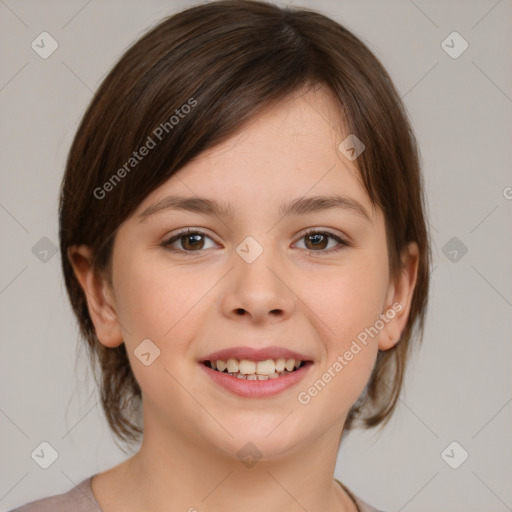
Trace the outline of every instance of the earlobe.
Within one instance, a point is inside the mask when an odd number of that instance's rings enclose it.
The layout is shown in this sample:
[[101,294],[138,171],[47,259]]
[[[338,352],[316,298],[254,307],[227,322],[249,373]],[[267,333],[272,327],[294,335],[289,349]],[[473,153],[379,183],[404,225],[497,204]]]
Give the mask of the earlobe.
[[123,344],[122,333],[115,309],[115,304],[111,292],[110,285],[105,277],[96,269],[92,265],[92,251],[90,247],[85,245],[69,247],[67,253],[75,275],[85,295],[90,316],[95,328],[96,336],[102,344],[110,348]]
[[390,284],[390,291],[387,298],[385,313],[390,319],[386,327],[381,333],[379,340],[379,349],[384,351],[389,349],[396,345],[400,340],[408,320],[413,296],[416,283],[419,260],[419,250],[416,242],[410,242],[404,252],[402,259],[403,266],[401,271],[394,282]]

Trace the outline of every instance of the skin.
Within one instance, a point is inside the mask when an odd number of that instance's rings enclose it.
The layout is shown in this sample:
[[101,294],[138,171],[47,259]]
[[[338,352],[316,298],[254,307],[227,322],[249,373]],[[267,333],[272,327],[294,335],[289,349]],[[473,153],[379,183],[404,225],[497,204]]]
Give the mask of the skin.
[[[406,269],[394,280],[390,280],[383,212],[372,207],[355,167],[337,148],[348,134],[341,130],[329,92],[322,87],[293,95],[259,115],[233,137],[196,158],[148,196],[120,227],[114,243],[112,284],[90,266],[91,250],[85,246],[70,247],[69,255],[77,277],[86,292],[89,310],[100,342],[110,348],[125,342],[130,362],[143,394],[144,435],[140,451],[123,463],[94,477],[91,487],[104,512],[181,510],[222,511],[356,511],[355,504],[333,479],[339,440],[349,410],[369,380],[378,351],[392,348],[406,324],[417,274],[418,246],[412,242],[402,256]],[[214,384],[198,366],[198,360],[212,352],[238,345],[262,346],[278,345],[309,355],[315,364],[301,383],[270,399],[240,398]],[[404,307],[306,406],[298,402],[297,394],[308,389],[348,349],[356,336],[395,304]],[[140,221],[137,215],[168,194],[206,197],[230,202],[237,215],[234,219],[168,209]],[[297,197],[335,193],[358,200],[369,212],[371,222],[351,211],[332,209],[280,218],[279,205]],[[150,366],[144,366],[132,353],[143,339],[150,338],[162,352]],[[262,246],[264,252],[250,265],[235,250],[248,235]],[[169,238],[188,226],[207,233],[193,246],[187,236],[172,243],[178,254],[163,246]],[[250,469],[238,461],[237,452],[250,441],[264,456]],[[303,236],[307,228],[327,231],[351,243],[342,247],[335,239],[317,240]]]

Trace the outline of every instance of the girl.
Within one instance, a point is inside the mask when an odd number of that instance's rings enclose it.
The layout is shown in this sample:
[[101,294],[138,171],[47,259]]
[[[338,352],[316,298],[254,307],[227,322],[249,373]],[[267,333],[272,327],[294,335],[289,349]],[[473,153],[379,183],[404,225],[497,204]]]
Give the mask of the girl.
[[164,20],[128,49],[101,85],[84,116],[69,153],[60,196],[60,251],[68,294],[99,378],[103,409],[114,434],[126,444],[142,441],[137,453],[119,465],[89,477],[67,493],[33,502],[16,510],[25,512],[94,511],[114,512],[169,511],[376,511],[333,477],[342,434],[357,426],[373,427],[387,423],[399,396],[409,348],[421,340],[428,293],[430,248],[424,213],[424,199],[416,143],[399,97],[386,71],[365,45],[342,25],[312,10],[284,8],[265,2],[221,0],[190,8]]

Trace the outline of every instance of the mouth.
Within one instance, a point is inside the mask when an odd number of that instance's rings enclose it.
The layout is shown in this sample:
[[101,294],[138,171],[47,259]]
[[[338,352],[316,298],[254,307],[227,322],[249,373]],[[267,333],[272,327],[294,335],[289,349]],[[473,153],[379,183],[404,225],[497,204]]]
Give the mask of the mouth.
[[[212,383],[222,389],[240,397],[252,399],[262,399],[276,396],[295,387],[305,378],[313,364],[312,360],[287,357],[288,358],[279,357],[272,359],[268,353],[264,356],[259,356],[254,353],[245,357],[252,357],[252,359],[229,357],[221,359],[222,355],[218,352],[214,357],[200,361],[199,366]],[[287,356],[292,355],[287,352]]]
[[240,359],[230,358],[225,360],[219,359],[202,361],[203,365],[219,373],[226,374],[238,379],[249,380],[256,380],[260,381],[278,379],[294,373],[307,365],[312,364],[312,361],[302,360],[290,358],[286,359],[285,358],[258,360]]
[[233,394],[246,398],[260,399],[278,395],[298,385],[306,376],[315,362],[310,355],[294,351],[282,346],[253,347],[249,346],[236,346],[214,352],[198,360],[199,366],[213,384]]

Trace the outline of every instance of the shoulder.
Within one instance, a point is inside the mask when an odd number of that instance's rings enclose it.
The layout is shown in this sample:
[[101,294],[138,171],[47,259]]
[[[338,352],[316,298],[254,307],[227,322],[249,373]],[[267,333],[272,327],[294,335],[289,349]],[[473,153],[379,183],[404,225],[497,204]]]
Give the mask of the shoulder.
[[335,480],[346,492],[354,502],[356,504],[358,512],[382,512],[367,503],[352,493],[342,482],[337,479]]
[[354,500],[357,506],[359,512],[384,512],[378,510],[360,499],[355,496],[354,495]]
[[92,492],[91,483],[92,476],[85,479],[65,493],[48,497],[33,501],[10,511],[11,512],[102,512],[100,506],[96,501]]

